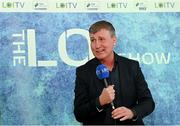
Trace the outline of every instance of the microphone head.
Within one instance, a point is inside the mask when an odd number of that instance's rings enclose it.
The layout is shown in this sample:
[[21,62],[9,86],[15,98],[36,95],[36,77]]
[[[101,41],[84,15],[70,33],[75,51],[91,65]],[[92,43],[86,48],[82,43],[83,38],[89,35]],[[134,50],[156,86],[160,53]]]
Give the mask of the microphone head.
[[103,64],[99,65],[98,65],[96,69],[96,74],[99,79],[104,79],[109,77],[109,71],[107,67]]

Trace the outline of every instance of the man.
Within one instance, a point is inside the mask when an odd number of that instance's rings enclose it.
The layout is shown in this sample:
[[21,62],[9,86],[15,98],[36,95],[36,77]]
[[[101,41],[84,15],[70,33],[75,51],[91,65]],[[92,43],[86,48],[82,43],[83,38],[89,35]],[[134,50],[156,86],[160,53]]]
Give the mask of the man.
[[[137,61],[131,60],[117,55],[113,50],[114,47],[117,41],[114,28],[110,22],[104,21],[98,21],[92,25],[89,29],[89,33],[91,42],[91,49],[95,58],[89,61],[84,65],[81,66],[76,69],[75,93],[74,108],[74,113],[77,121],[81,122],[85,125],[104,124],[116,125],[120,125],[129,124],[129,125],[136,124],[140,125],[144,124],[142,118],[146,116],[151,113],[154,109],[155,105],[150,91],[145,80]],[[109,69],[110,73],[110,77],[108,78],[108,82],[109,86],[105,88],[103,81],[98,79],[96,75],[96,68],[99,64],[103,64]],[[111,103],[113,103],[116,109],[112,109]]]

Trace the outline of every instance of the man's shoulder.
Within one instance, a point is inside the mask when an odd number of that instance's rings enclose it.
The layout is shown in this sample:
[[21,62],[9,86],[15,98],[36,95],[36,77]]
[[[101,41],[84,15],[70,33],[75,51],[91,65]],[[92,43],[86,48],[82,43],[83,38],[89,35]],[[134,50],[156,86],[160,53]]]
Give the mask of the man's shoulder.
[[125,70],[132,71],[130,72],[134,71],[138,71],[137,70],[139,67],[140,66],[138,61],[131,59],[121,56],[118,56],[118,62],[120,63],[118,63],[120,67],[121,68]]
[[129,65],[137,64],[135,65],[139,64],[139,62],[135,60],[131,59],[128,58],[123,56],[117,55],[118,59],[118,62],[121,62],[127,64],[131,64]]

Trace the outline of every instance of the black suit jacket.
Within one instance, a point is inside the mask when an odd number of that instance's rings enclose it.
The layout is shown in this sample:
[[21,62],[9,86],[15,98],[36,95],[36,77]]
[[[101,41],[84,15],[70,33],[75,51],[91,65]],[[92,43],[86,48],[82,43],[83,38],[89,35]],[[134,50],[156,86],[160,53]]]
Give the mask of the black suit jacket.
[[101,112],[100,113],[97,109],[97,101],[104,87],[105,87],[103,81],[98,79],[96,75],[96,67],[101,63],[95,58],[89,61],[84,65],[81,66],[76,69],[75,93],[74,106],[74,113],[77,120],[78,121],[83,123],[84,124],[115,124],[113,123],[120,124],[144,124],[142,118],[146,116],[151,113],[154,109],[155,105],[152,96],[139,66],[139,62],[132,60],[119,56],[116,53],[115,56],[116,57],[118,61],[120,86],[120,93],[121,105],[117,105],[116,107],[123,106],[132,109],[136,111],[138,117],[136,121],[130,120],[128,120],[121,122],[118,120],[114,121],[111,117],[111,110],[109,113],[109,109],[111,108],[110,104],[108,105],[103,106],[103,111]]

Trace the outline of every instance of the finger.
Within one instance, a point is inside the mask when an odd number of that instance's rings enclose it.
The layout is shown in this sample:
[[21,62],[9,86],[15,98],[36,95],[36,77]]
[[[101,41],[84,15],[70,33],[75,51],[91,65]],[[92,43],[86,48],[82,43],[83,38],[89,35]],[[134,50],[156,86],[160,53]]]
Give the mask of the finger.
[[114,116],[112,116],[112,118],[117,119],[124,117],[126,115],[123,113],[119,114],[118,114]]
[[119,118],[126,115],[124,114],[126,113],[119,111],[118,112],[114,112],[112,115],[113,119],[115,116],[115,118]]
[[128,119],[128,116],[124,116],[123,118],[120,118],[120,121],[124,121]]
[[115,97],[114,95],[110,95],[109,97],[111,102],[112,101],[113,101]]
[[115,86],[113,85],[108,85],[107,89],[108,88],[113,88]]
[[114,90],[114,85],[110,85],[107,87],[111,90]]
[[111,92],[108,92],[107,94],[109,98],[114,99],[115,97],[115,93]]
[[111,89],[109,87],[107,88],[106,89],[107,93],[111,93]]
[[113,90],[108,90],[106,91],[110,94],[115,94],[115,91]]
[[112,86],[110,87],[108,87],[107,90],[109,92],[115,92],[115,91]]
[[112,85],[110,86],[114,88],[114,85]]
[[113,110],[111,114],[113,115],[117,113],[119,111],[119,107],[117,108],[114,110]]
[[120,107],[116,108],[116,109],[112,111],[112,114],[118,113],[122,113],[126,111],[125,110],[124,107]]

